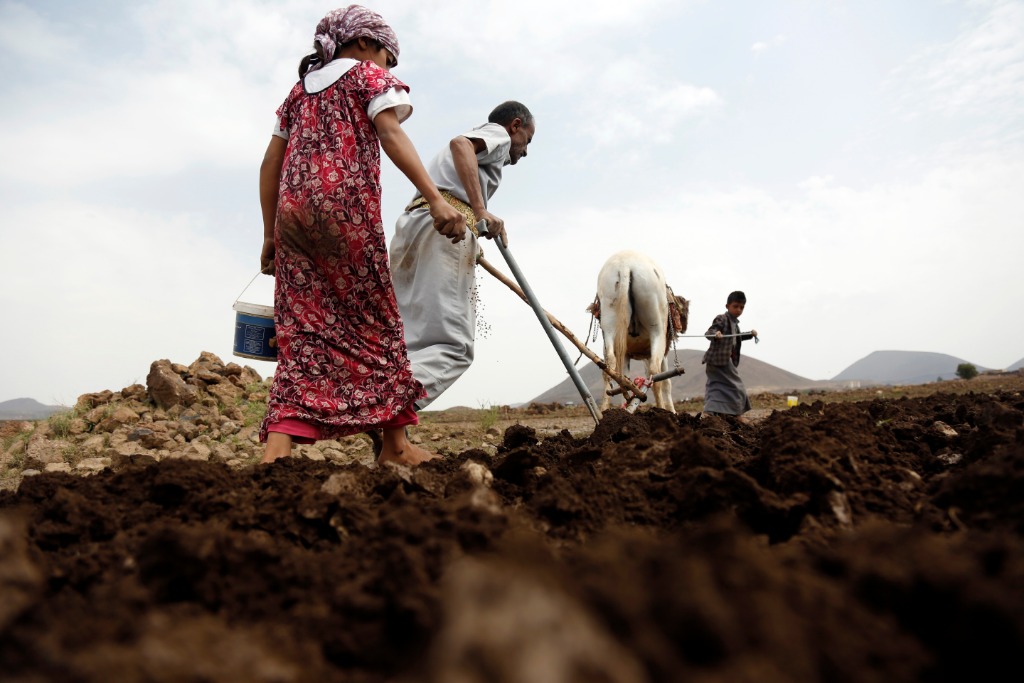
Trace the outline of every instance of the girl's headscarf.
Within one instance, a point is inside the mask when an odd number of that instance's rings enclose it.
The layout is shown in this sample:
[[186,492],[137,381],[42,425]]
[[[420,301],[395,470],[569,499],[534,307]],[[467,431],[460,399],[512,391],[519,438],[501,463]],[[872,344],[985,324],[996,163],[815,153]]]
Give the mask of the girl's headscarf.
[[334,10],[327,14],[317,25],[314,40],[314,47],[317,43],[322,47],[324,61],[311,65],[310,71],[317,70],[333,60],[336,47],[361,37],[368,38],[378,41],[392,53],[397,63],[399,48],[397,37],[393,30],[378,13],[359,5],[351,5],[347,7]]

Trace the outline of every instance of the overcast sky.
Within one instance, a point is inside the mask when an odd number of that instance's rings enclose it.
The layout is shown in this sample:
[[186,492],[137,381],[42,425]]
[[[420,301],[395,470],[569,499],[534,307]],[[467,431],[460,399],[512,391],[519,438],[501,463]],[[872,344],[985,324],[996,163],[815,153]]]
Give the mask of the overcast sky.
[[[506,220],[511,251],[545,307],[583,339],[598,270],[609,255],[626,247],[647,252],[661,263],[675,292],[691,299],[691,334],[704,332],[732,289],[745,289],[749,301],[740,324],[758,329],[762,343],[743,347],[749,355],[810,379],[828,379],[875,349],[944,352],[990,368],[1004,368],[1024,357],[1021,263],[1024,241],[1024,2],[1003,0],[658,0],[602,1],[383,0],[367,4],[393,23],[403,49],[396,75],[410,85],[415,112],[405,126],[425,162],[455,135],[481,123],[496,103],[517,98],[534,110],[538,129],[528,157],[509,169],[489,208]],[[274,364],[232,357],[234,302],[257,270],[262,233],[256,178],[277,108],[291,87],[318,20],[334,6],[303,0],[0,1],[0,315],[0,401],[27,396],[48,404],[72,404],[79,394],[144,382],[151,362],[163,358],[188,365],[204,350],[272,375]],[[566,378],[565,372],[530,309],[491,276],[479,270],[483,327],[473,368],[431,408],[524,402]],[[387,237],[414,188],[385,160],[383,217]],[[270,304],[273,281],[262,275],[241,300]],[[487,259],[505,269],[497,250],[485,243]],[[706,349],[706,341],[686,338],[679,348]]]

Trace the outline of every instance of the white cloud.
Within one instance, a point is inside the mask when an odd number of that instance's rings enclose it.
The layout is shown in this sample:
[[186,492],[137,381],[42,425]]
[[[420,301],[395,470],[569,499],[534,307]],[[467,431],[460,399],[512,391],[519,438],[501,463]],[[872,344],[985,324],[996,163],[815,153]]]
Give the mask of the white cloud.
[[758,41],[753,44],[750,49],[756,56],[760,56],[763,53],[769,50],[780,46],[786,42],[786,36],[779,34],[767,41]]
[[[195,165],[222,166],[252,165],[265,144],[273,112],[294,80],[294,69],[309,43],[312,29],[322,10],[307,2],[255,11],[250,3],[162,2],[141,4],[128,13],[125,34],[139,50],[128,59],[112,46],[91,46],[97,53],[90,62],[69,61],[11,97],[0,144],[19,164],[0,167],[0,178],[68,187],[118,177],[174,173]],[[415,57],[403,73],[445,72],[448,79],[469,83],[479,79],[508,90],[562,95],[570,117],[586,120],[596,106],[614,112],[612,123],[583,126],[599,144],[631,147],[654,131],[652,142],[668,140],[679,121],[720,102],[711,88],[694,86],[652,71],[653,54],[642,60],[623,57],[605,47],[625,30],[634,30],[665,3],[660,0],[642,0],[627,7],[611,2],[550,4],[533,1],[511,5],[456,2],[437,8],[411,2],[379,8],[416,46]],[[53,27],[31,10],[16,4],[17,31],[34,41],[47,30],[52,44],[66,45],[77,35],[70,23]],[[471,17],[478,29],[469,33],[451,30]],[[572,89],[590,93],[582,99],[564,97]],[[53,125],[58,111],[61,125]]]
[[[600,147],[615,147],[630,155],[644,147],[671,139],[680,122],[722,103],[714,89],[685,82],[663,64],[663,46],[651,38],[653,22],[662,21],[669,25],[682,6],[662,0],[643,0],[625,5],[614,1],[553,3],[531,0],[526,2],[483,5],[475,2],[452,2],[440,7],[417,5],[402,19],[412,24],[419,56],[430,55],[426,69],[443,68],[450,78],[492,87],[499,83],[504,92],[530,92],[532,98],[554,98],[559,104],[559,117],[573,122]],[[475,30],[454,40],[450,27],[467,21],[470,16]],[[414,74],[424,74],[424,68],[413,66]]]
[[988,11],[983,19],[946,44],[926,48],[893,73],[890,87],[905,94],[902,102],[906,115],[915,116],[929,111],[947,115],[982,115],[989,117],[996,115],[1019,121],[1024,106],[1024,4],[1014,0],[997,0],[978,4]]
[[[259,144],[268,138],[270,115],[257,119],[248,112],[266,110],[265,96],[245,83],[238,70],[227,68],[203,78],[188,70],[151,73],[132,78],[128,71],[115,70],[93,79],[86,87],[67,80],[45,98],[19,107],[9,126],[0,132],[0,144],[18,164],[0,168],[0,177],[21,180],[36,179],[41,183],[68,187],[118,177],[172,173],[192,165],[235,166],[241,160],[259,156]],[[57,109],[64,111],[60,125],[54,125],[51,112]]]
[[233,329],[232,302],[252,275],[218,239],[207,218],[197,215],[156,216],[142,211],[98,205],[54,202],[43,205],[24,206],[5,215],[3,286],[0,290],[0,307],[9,321],[24,321],[21,334],[5,334],[2,343],[4,363],[4,397],[35,396],[44,401],[71,403],[82,393],[120,388],[135,381],[144,382],[151,362],[161,357],[188,364],[206,349],[230,360]]
[[649,27],[652,19],[670,8],[678,8],[680,3],[663,0],[636,0],[627,4],[611,0],[566,0],[555,3],[548,0],[521,0],[515,3],[480,3],[475,0],[450,0],[439,6],[410,1],[392,11],[381,8],[381,12],[393,23],[411,24],[414,31],[425,34],[438,53],[448,53],[455,62],[466,56],[501,55],[494,62],[516,70],[531,50],[549,44],[558,47],[567,56],[596,35],[631,33],[635,29]]
[[711,88],[691,85],[668,77],[649,68],[654,55],[646,55],[641,58],[622,58],[608,64],[594,65],[586,80],[592,84],[579,99],[578,111],[589,112],[590,116],[580,116],[580,130],[592,138],[593,142],[605,152],[610,147],[620,148],[624,154],[636,153],[643,148],[670,141],[674,138],[682,122],[700,116],[722,104],[722,98]]
[[23,63],[50,65],[62,60],[65,54],[75,52],[81,42],[69,31],[60,31],[68,27],[48,22],[35,11],[26,4],[15,2],[4,2],[0,7],[0,54],[6,52],[20,60],[29,60]]
[[813,176],[798,184],[798,187],[803,190],[811,192],[829,187],[834,181],[833,175],[827,175],[825,176]]

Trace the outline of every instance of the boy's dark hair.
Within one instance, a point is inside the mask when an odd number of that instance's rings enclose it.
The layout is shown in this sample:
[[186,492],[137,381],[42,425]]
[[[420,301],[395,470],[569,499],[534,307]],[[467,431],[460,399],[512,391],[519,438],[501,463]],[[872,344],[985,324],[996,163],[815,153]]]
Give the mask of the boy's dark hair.
[[526,106],[519,102],[510,100],[498,105],[490,114],[487,122],[494,123],[504,126],[510,125],[515,118],[520,118],[524,126],[533,123],[533,115]]
[[743,291],[738,290],[731,292],[728,296],[727,301],[727,305],[732,303],[737,302],[745,304],[747,300]]

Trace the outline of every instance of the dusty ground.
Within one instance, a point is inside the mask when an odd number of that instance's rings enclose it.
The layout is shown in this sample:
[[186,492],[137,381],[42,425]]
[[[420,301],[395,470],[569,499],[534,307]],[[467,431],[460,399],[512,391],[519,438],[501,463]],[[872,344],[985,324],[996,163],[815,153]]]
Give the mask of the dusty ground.
[[579,681],[915,681],[1020,680],[1024,629],[1024,379],[936,384],[922,396],[804,396],[796,409],[759,412],[750,422],[647,411],[634,416],[611,410],[595,430],[585,414],[511,415],[508,429],[495,415],[425,415],[424,437],[487,444],[487,429],[498,430],[493,449],[456,449],[446,458],[413,471],[298,459],[237,470],[213,463],[170,460],[147,466],[126,462],[88,478],[59,473],[26,477],[17,492],[0,492],[0,662],[4,681]]

